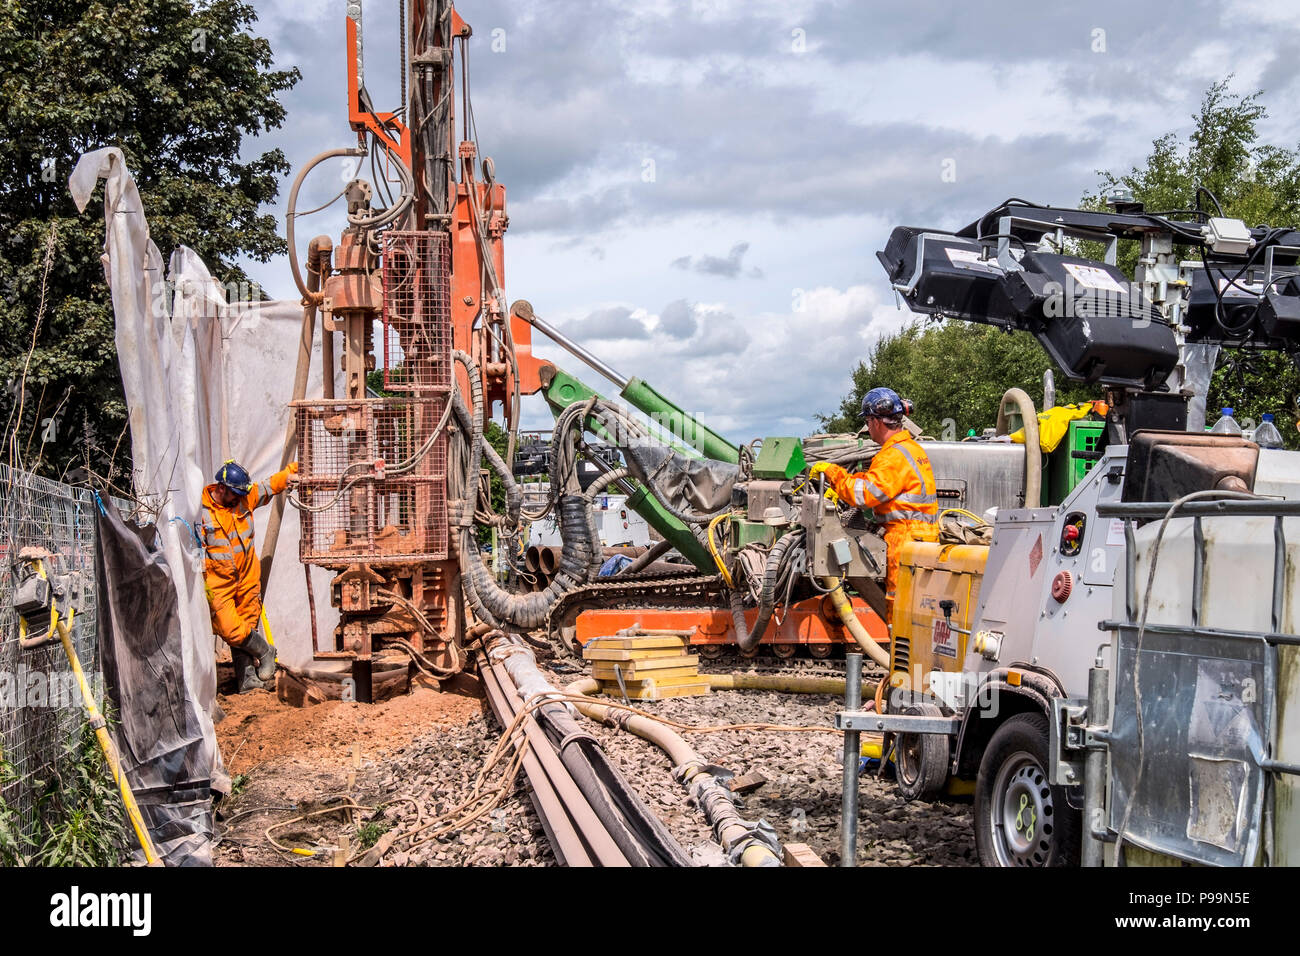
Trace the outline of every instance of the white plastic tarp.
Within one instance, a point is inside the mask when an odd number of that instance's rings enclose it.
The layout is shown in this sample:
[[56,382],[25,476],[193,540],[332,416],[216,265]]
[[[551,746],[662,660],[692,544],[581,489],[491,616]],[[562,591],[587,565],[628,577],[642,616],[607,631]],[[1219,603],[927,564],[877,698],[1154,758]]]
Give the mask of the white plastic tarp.
[[[203,583],[201,556],[191,530],[198,512],[201,492],[225,459],[235,458],[259,481],[280,467],[301,330],[302,308],[298,301],[251,301],[246,287],[231,299],[192,250],[182,246],[173,252],[164,281],[161,255],[150,238],[140,196],[119,148],[104,148],[82,156],[68,183],[79,208],[84,209],[101,178],[105,181],[106,240],[103,261],[115,311],[117,352],[129,411],[136,495],[159,506],[159,525],[182,610],[187,684],[207,715],[214,711],[216,678],[213,637]],[[298,559],[299,524],[296,509],[286,507],[264,605],[281,661],[297,668],[312,659],[310,620],[303,568]],[[307,397],[321,396],[320,341],[316,338]],[[319,633],[331,634],[337,621],[337,611],[317,601]],[[206,732],[213,740],[214,787],[228,786],[209,721]],[[313,586],[317,596],[328,595],[329,573],[313,567]],[[270,507],[256,511],[257,545],[261,553]]]

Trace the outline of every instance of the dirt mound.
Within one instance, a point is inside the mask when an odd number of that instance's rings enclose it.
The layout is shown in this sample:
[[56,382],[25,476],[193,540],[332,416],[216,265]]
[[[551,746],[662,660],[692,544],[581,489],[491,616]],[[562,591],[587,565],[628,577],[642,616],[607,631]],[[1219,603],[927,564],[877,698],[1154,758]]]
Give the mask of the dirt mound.
[[245,773],[257,765],[291,757],[320,768],[347,766],[352,760],[353,745],[359,745],[363,756],[369,759],[402,747],[435,728],[462,727],[484,710],[476,679],[463,675],[451,692],[416,686],[412,693],[373,705],[332,701],[304,708],[293,708],[281,703],[273,692],[265,691],[217,698],[226,717],[215,727],[221,751],[231,775]]

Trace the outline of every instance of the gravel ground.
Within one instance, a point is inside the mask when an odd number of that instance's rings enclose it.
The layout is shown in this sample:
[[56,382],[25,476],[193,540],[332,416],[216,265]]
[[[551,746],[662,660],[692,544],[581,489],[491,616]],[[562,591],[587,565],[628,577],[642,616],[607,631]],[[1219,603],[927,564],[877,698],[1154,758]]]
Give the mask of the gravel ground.
[[[409,797],[420,804],[423,820],[448,810],[465,799],[497,741],[500,729],[494,722],[478,716],[461,729],[429,733],[394,753],[391,758],[358,778],[358,788],[375,800],[389,803],[383,819],[403,830],[415,829],[414,809],[409,803],[397,802],[396,797]],[[398,841],[385,856],[386,865],[482,866],[556,866],[556,860],[528,796],[521,771],[509,797],[501,805],[462,830],[411,849],[410,844],[425,839],[427,833]],[[501,779],[496,773],[489,782]]]
[[[738,800],[746,819],[765,819],[776,829],[782,842],[806,842],[828,865],[838,865],[842,769],[842,738],[835,733],[725,732],[683,735],[704,759],[739,775],[758,770],[769,782]],[[976,865],[970,800],[910,804],[899,797],[892,780],[878,778],[873,771],[860,777],[859,866]],[[701,862],[717,862],[721,852],[712,849],[711,834],[700,813],[688,803],[684,789],[672,779],[668,758],[651,744],[635,736],[603,728],[595,729],[607,752],[652,808],[660,812],[678,841]],[[706,696],[643,704],[646,711],[694,726],[760,722],[803,726],[832,725],[842,697],[746,691],[718,691]]]
[[[287,819],[294,811],[251,815],[237,821],[218,851],[218,862],[227,865],[269,864],[329,865],[327,850],[346,834],[353,852],[379,838],[381,844],[464,801],[501,732],[491,715],[475,714],[459,726],[439,726],[392,742],[381,754],[370,751],[354,776],[349,765],[322,767],[317,759],[274,759],[251,773],[247,792],[228,809],[278,805],[301,812],[346,792],[363,806],[376,807],[353,823],[329,814],[283,829],[276,836],[284,845],[317,848],[313,858],[278,853],[266,843],[261,831],[275,819]],[[769,782],[737,800],[745,819],[768,821],[783,842],[807,843],[828,865],[838,865],[842,738],[835,733],[724,732],[683,735],[703,758],[738,775],[758,770]],[[976,861],[969,799],[908,804],[897,795],[893,782],[869,772],[861,777],[858,864],[867,866],[974,865]],[[417,845],[428,833],[395,840],[384,852],[382,865],[487,866],[551,866],[557,864],[521,774],[501,805],[456,833]],[[619,769],[699,865],[723,865],[722,855],[702,817],[674,779],[666,755],[643,739],[584,721]],[[646,711],[695,726],[761,722],[802,726],[831,725],[842,700],[834,696],[723,691],[701,697],[643,703]],[[562,687],[583,672],[571,664],[552,662],[551,682]]]

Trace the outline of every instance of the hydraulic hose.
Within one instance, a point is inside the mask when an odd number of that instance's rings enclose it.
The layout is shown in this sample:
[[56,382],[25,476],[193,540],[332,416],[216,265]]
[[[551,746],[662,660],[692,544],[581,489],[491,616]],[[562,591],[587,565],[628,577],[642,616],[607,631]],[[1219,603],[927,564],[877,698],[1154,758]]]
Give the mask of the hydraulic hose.
[[1024,508],[1038,508],[1041,500],[1042,459],[1037,414],[1031,399],[1021,388],[1011,388],[1004,393],[999,405],[996,430],[997,435],[1009,435],[1009,417],[1006,410],[1008,402],[1013,402],[1022,419],[1025,432],[1025,463]]
[[305,300],[319,301],[320,292],[312,293],[303,278],[297,257],[295,241],[295,223],[298,192],[307,174],[318,164],[328,159],[343,156],[358,157],[364,155],[364,150],[356,148],[337,148],[317,154],[302,167],[294,181],[289,195],[286,216],[286,237],[292,274],[296,285]]
[[[409,209],[415,198],[414,180],[411,172],[395,153],[383,146],[389,158],[398,171],[402,191],[397,201],[391,206],[368,215],[358,213],[348,214],[348,222],[354,225],[370,229],[377,229],[397,219]],[[382,146],[377,137],[375,137],[376,144]]]
[[865,653],[877,664],[887,669],[890,665],[890,655],[868,633],[855,613],[850,601],[844,592],[841,579],[833,577],[823,577],[822,584],[829,589],[829,595],[843,625]]
[[[673,774],[692,796],[730,858],[746,866],[781,866],[775,834],[762,831],[763,824],[750,824],[742,818],[735,805],[733,797],[707,769],[709,765],[682,737],[666,726],[650,719],[604,706],[593,701],[573,704],[583,715],[594,721],[632,733],[653,743],[667,754],[673,766]],[[587,696],[599,692],[599,682],[590,677],[568,684],[564,693],[574,696]]]
[[[487,459],[488,463],[502,480],[506,496],[506,523],[512,526],[517,525],[523,501],[523,492],[503,460],[484,435],[480,432],[479,443],[482,456]],[[473,424],[470,412],[459,392],[453,392],[452,401],[452,408],[462,429],[467,435],[473,433]]]
[[[504,622],[529,631],[544,624],[550,608],[563,593],[586,581],[593,558],[591,541],[592,527],[588,500],[581,494],[562,494],[558,506],[561,536],[564,543],[560,565],[550,584],[543,591],[518,594],[503,589],[484,562],[470,535],[478,485],[470,479],[466,484],[456,521],[460,540],[459,553],[465,595],[472,608],[487,621]],[[465,473],[472,479],[478,473],[483,445],[483,388],[478,364],[466,353],[457,349],[453,356],[467,369],[472,405],[469,463]]]
[[672,541],[663,540],[656,543],[649,549],[636,558],[615,576],[625,576],[634,575],[656,561],[673,548]]
[[760,642],[767,628],[774,610],[776,585],[785,556],[790,549],[803,543],[803,535],[797,531],[783,536],[773,545],[765,563],[758,606],[758,613],[752,631],[748,629],[745,621],[743,596],[739,589],[731,589],[730,594],[730,605],[739,648],[743,651],[753,650]]

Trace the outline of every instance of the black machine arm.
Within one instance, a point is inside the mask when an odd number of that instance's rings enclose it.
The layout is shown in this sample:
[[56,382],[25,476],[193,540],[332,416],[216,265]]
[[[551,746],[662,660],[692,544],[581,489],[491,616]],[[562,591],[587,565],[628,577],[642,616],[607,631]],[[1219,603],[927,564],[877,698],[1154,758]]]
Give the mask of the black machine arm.
[[[1140,203],[1120,199],[1103,211],[1059,208],[1010,199],[957,232],[897,226],[879,257],[894,287],[913,311],[1027,331],[1035,335],[1068,378],[1139,392],[1161,391],[1178,363],[1180,344],[1191,342],[1300,352],[1300,230],[1247,226],[1239,220],[1197,212],[1195,221],[1144,212]],[[1141,243],[1137,280],[1130,280],[1116,265],[1119,241],[1135,240]],[[1101,259],[1070,254],[1079,240],[1102,243]],[[1199,251],[1200,260],[1178,261],[1177,252]]]

